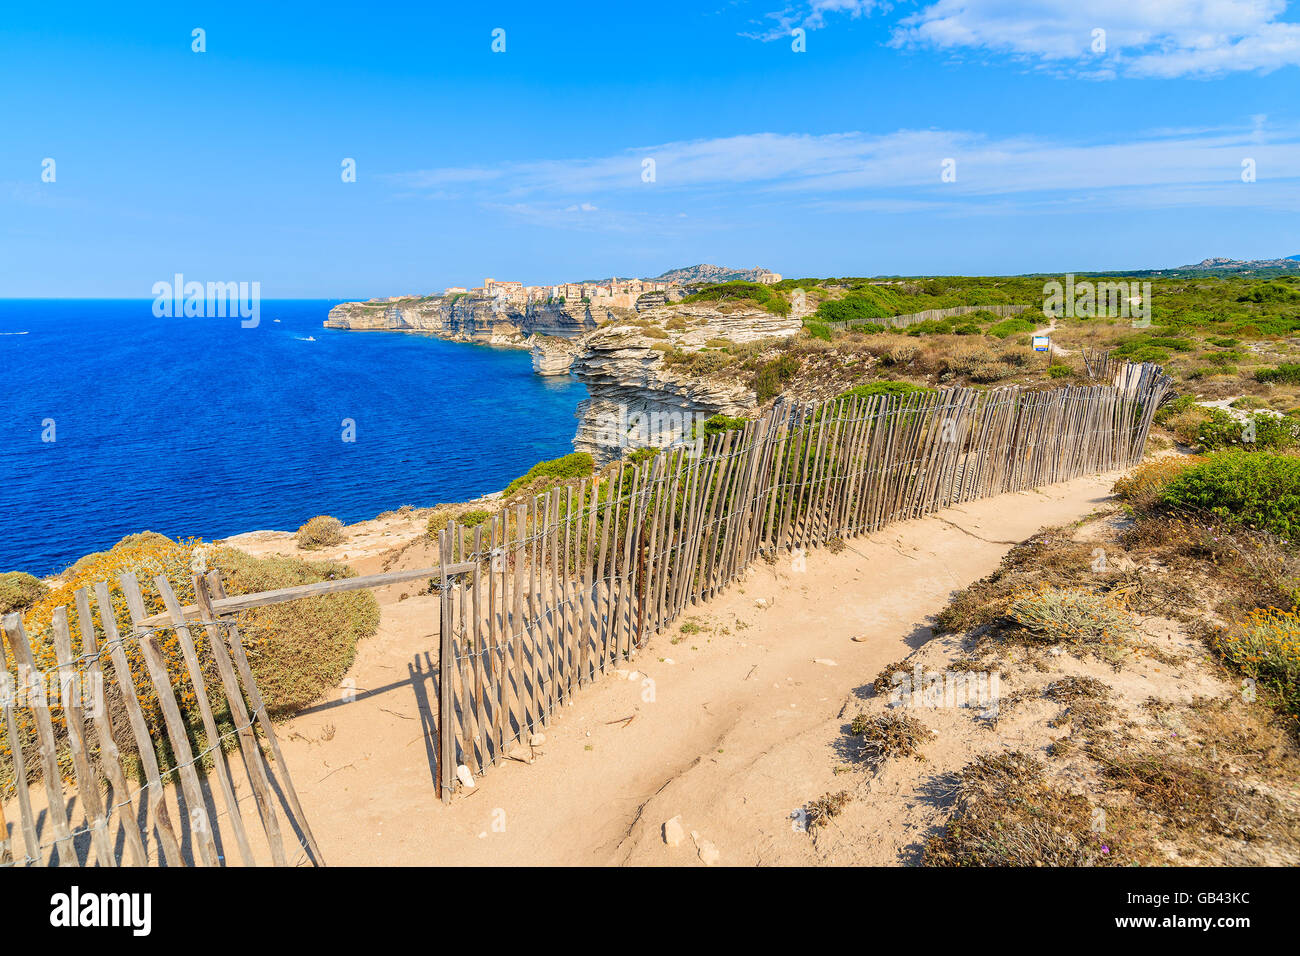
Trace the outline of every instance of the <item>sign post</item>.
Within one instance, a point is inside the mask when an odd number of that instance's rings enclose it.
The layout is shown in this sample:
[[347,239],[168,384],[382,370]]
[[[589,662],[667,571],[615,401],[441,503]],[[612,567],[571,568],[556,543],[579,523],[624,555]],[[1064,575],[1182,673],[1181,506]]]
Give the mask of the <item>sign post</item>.
[[1032,347],[1034,351],[1047,353],[1046,363],[1045,367],[1050,366],[1051,360],[1051,341],[1049,336],[1045,335],[1034,335],[1032,338]]

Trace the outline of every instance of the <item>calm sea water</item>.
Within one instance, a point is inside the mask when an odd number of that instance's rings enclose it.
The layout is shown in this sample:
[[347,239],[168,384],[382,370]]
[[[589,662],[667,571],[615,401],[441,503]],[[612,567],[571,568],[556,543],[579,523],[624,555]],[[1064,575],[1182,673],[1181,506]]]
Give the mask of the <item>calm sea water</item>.
[[[259,327],[242,329],[238,319],[155,319],[150,300],[0,300],[0,569],[46,574],[61,569],[85,553],[106,548],[128,533],[149,529],[169,536],[214,538],[257,529],[295,529],[314,514],[328,513],[350,523],[405,504],[425,506],[495,491],[538,461],[571,452],[576,406],[587,394],[578,381],[535,376],[527,352],[447,342],[424,336],[321,329],[332,301],[263,301]],[[342,441],[345,418],[355,421],[355,442]]]

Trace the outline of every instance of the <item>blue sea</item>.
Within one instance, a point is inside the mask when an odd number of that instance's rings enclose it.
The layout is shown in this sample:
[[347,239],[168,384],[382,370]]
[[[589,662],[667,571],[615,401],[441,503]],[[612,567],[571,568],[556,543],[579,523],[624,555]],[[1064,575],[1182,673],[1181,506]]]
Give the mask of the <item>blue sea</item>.
[[[238,318],[154,318],[151,300],[0,300],[0,571],[56,572],[86,553],[106,548],[127,534],[148,529],[173,537],[215,538],[258,529],[294,530],[313,515],[327,513],[351,523],[403,505],[428,506],[498,490],[537,461],[572,452],[576,407],[587,391],[576,379],[534,376],[527,351],[456,343],[410,334],[329,330],[321,328],[333,300],[262,301],[259,326],[243,329]],[[344,441],[345,419],[354,422],[355,441]]]

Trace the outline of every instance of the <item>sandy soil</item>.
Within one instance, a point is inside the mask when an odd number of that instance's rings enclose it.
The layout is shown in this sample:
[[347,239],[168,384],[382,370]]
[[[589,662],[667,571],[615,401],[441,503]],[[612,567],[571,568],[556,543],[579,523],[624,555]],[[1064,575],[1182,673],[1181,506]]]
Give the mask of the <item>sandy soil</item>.
[[[837,556],[821,549],[808,555],[804,572],[787,560],[755,566],[745,579],[688,618],[700,631],[659,634],[632,664],[634,679],[611,677],[585,690],[549,727],[531,762],[507,761],[445,807],[438,799],[426,726],[436,654],[436,605],[429,595],[399,599],[402,585],[379,592],[384,614],[378,635],[362,646],[351,674],[357,698],[325,700],[282,727],[285,754],[313,829],[329,864],[604,864],[703,865],[699,846],[715,848],[720,865],[835,862],[900,862],[911,831],[907,819],[877,818],[875,830],[893,831],[891,841],[846,843],[829,859],[825,842],[794,831],[789,814],[823,792],[841,789],[845,723],[875,674],[931,639],[927,621],[961,587],[994,570],[1009,547],[1042,527],[1081,518],[1104,501],[1114,476],[1102,476],[971,503],[855,541]],[[676,848],[665,845],[661,825],[679,815],[687,836]],[[400,563],[415,566],[427,556],[411,552]]]

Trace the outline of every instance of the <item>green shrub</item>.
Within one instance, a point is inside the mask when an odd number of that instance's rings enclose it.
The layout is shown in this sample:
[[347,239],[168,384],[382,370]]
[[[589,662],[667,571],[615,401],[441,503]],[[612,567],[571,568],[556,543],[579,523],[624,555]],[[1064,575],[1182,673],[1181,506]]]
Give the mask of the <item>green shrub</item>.
[[729,431],[741,429],[745,427],[747,420],[742,417],[728,416],[720,413],[712,416],[703,423],[703,431],[704,437],[709,437]]
[[1160,406],[1153,418],[1156,424],[1164,425],[1173,417],[1191,410],[1196,404],[1195,396],[1190,394],[1185,394],[1177,396]]
[[5,614],[25,609],[41,600],[48,592],[48,587],[41,581],[32,575],[24,572],[8,572],[0,575],[0,614]]
[[1135,363],[1143,363],[1147,362],[1159,364],[1168,361],[1171,355],[1170,351],[1166,348],[1144,343],[1136,344],[1130,343],[1113,349],[1114,353]]
[[804,329],[811,337],[821,339],[829,342],[832,338],[830,327],[824,323],[805,320],[803,324]]
[[1289,540],[1300,534],[1300,459],[1263,452],[1253,453],[1236,451],[1218,453],[1174,478],[1166,487],[1159,502],[1171,510],[1204,515],[1228,525],[1266,531]]
[[1072,375],[1074,371],[1069,365],[1054,364],[1048,367],[1047,372],[1049,376],[1054,379],[1059,379],[1068,377]]
[[312,518],[297,530],[296,537],[298,546],[305,550],[312,550],[337,544],[344,540],[343,525],[338,519],[327,515],[321,515]]
[[1211,642],[1215,650],[1242,673],[1255,680],[1271,704],[1292,717],[1300,717],[1300,612],[1271,608],[1254,610],[1231,628],[1217,634]]
[[873,296],[865,294],[861,295],[850,295],[841,299],[822,302],[817,309],[816,316],[820,321],[855,322],[888,317],[897,313],[883,305]]
[[1300,439],[1300,424],[1291,419],[1264,413],[1256,413],[1241,421],[1220,408],[1206,409],[1209,417],[1197,427],[1196,442],[1208,451],[1235,448],[1253,451],[1268,450],[1283,450],[1295,446]]
[[457,522],[464,527],[471,528],[482,524],[493,516],[493,513],[482,509],[476,509],[465,512],[457,518]]
[[786,354],[765,363],[757,369],[750,384],[756,394],[757,401],[761,404],[778,395],[800,370],[802,363],[798,357]]
[[590,476],[594,469],[594,460],[590,454],[583,452],[575,452],[553,460],[543,461],[536,464],[526,473],[512,481],[504,490],[505,495],[509,495],[523,487],[541,479],[568,480]]
[[922,392],[933,392],[933,389],[901,381],[886,381],[882,380],[871,382],[856,386],[838,395],[837,399],[866,398],[877,396],[902,396]]
[[1001,339],[1005,339],[1012,335],[1026,333],[1034,331],[1036,327],[1034,322],[1018,317],[1011,317],[1003,320],[991,326],[988,330],[988,334]]
[[1300,384],[1300,363],[1282,363],[1275,367],[1258,369],[1255,374],[1256,380],[1263,383]]
[[790,310],[790,302],[780,292],[774,292],[770,286],[754,282],[732,281],[709,286],[683,298],[683,302],[694,302],[736,300],[749,300],[755,302],[764,309],[775,314],[786,315]]
[[1269,303],[1288,302],[1300,301],[1300,293],[1295,291],[1280,283],[1270,282],[1256,287],[1249,292],[1237,298],[1237,302]]

